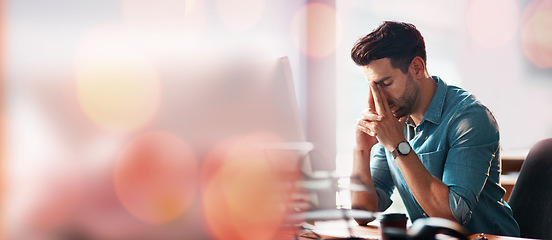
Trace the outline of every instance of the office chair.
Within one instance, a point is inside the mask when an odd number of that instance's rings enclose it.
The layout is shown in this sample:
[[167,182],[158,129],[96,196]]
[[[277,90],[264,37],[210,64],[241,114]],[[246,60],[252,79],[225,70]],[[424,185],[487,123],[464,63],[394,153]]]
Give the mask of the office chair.
[[518,223],[520,228],[521,237],[527,238],[552,239],[552,137],[541,141],[534,145],[530,150],[521,168],[518,178],[508,202],[512,209],[514,217]]

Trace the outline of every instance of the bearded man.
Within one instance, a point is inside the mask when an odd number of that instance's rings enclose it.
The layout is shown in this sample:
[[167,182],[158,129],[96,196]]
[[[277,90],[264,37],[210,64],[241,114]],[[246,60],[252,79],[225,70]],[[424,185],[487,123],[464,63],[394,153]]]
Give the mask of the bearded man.
[[361,67],[369,86],[367,106],[356,126],[356,145],[354,150],[353,176],[373,191],[351,193],[352,208],[373,211],[385,211],[391,204],[390,195],[397,189],[412,221],[425,217],[437,217],[452,220],[464,225],[469,232],[499,235],[519,236],[519,227],[513,217],[511,208],[503,198],[505,191],[499,184],[500,172],[500,146],[498,125],[490,110],[464,89],[446,84],[441,78],[429,75],[426,66],[426,55],[424,39],[414,25],[401,22],[386,21],[372,32],[358,40],[351,51],[351,56],[355,63]]

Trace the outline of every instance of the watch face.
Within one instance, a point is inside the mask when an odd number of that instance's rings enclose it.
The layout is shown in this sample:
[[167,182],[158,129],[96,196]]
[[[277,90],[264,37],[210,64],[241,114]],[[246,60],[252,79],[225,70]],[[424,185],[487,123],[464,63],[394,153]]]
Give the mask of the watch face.
[[399,149],[397,149],[400,154],[405,155],[409,153],[411,149],[410,145],[409,144],[405,142],[401,142],[400,144],[399,142],[398,148]]

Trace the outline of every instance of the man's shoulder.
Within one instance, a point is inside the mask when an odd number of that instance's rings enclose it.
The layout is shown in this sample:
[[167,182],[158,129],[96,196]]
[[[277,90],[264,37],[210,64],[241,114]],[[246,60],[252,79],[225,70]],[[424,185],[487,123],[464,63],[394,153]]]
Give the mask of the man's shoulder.
[[446,107],[455,112],[462,111],[471,111],[490,112],[489,108],[478,99],[475,95],[468,91],[460,87],[452,85],[447,85],[447,92],[445,101]]
[[472,126],[487,127],[498,128],[496,118],[490,109],[478,99],[475,95],[464,89],[456,86],[448,86],[447,89],[446,105],[443,113],[448,120],[449,124],[455,124],[453,125],[461,124],[463,125],[468,123]]
[[452,103],[461,104],[472,104],[477,101],[477,98],[470,92],[458,86],[452,85],[447,85],[446,92],[447,92],[446,96],[446,101],[448,101]]
[[445,99],[445,106],[443,110],[442,129],[446,131],[447,138],[451,145],[460,144],[463,146],[473,146],[489,144],[498,144],[500,137],[498,123],[490,109],[486,106],[473,94],[457,86],[447,86],[447,95]]
[[451,86],[448,90],[446,107],[445,110],[447,116],[449,129],[454,132],[462,132],[470,130],[474,130],[479,132],[482,134],[498,134],[498,124],[493,112],[473,94],[459,87]]

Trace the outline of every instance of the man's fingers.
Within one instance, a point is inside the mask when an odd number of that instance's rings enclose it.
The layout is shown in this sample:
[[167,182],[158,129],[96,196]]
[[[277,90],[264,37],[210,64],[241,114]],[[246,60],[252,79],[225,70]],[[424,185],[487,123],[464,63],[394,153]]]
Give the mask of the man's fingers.
[[388,105],[387,97],[386,93],[383,91],[382,91],[380,86],[377,86],[378,90],[379,90],[381,102],[383,107],[384,111],[389,112],[390,112],[389,103]]
[[373,112],[369,109],[366,109],[361,112],[361,114],[362,120],[371,121],[381,121],[382,117],[377,114]]
[[367,101],[367,105],[366,107],[371,110],[376,111],[375,106],[373,95],[371,87],[370,86],[368,93]]
[[374,132],[368,128],[360,125],[359,124],[358,128],[361,132],[365,133],[373,137],[377,136],[376,135],[375,132]]
[[372,94],[375,106],[375,108],[376,112],[380,115],[383,115],[384,113],[385,107],[384,109],[383,101],[382,97],[380,93],[380,90],[375,82],[371,82],[370,85],[370,87]]
[[362,119],[359,119],[357,125],[357,130],[358,130],[367,134],[371,136],[375,136],[376,135],[374,131],[368,127],[369,123],[366,121]]

